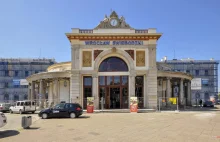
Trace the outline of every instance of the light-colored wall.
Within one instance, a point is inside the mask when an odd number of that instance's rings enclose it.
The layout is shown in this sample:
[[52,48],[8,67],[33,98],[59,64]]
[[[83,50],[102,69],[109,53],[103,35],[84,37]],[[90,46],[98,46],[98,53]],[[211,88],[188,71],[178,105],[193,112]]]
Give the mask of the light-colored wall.
[[[109,50],[110,50],[114,47],[118,50],[120,50],[126,54],[127,54],[127,52],[123,50],[134,50],[134,60],[132,59],[134,66],[133,70],[131,70],[126,75],[130,76],[132,71],[132,76],[138,72],[143,72],[138,74],[139,76],[143,75],[145,79],[144,88],[144,98],[145,96],[144,106],[145,108],[149,108],[156,109],[157,105],[157,78],[156,57],[156,40],[154,40],[144,41],[144,45],[132,45],[134,46],[126,45],[119,45],[121,46],[113,45],[102,45],[104,46],[96,45],[85,45],[84,41],[79,41],[75,40],[77,41],[71,41],[72,47],[72,54],[72,69],[70,83],[70,99],[74,102],[78,102],[82,104],[83,93],[82,88],[82,78],[84,75],[88,76],[94,76],[94,74],[106,75],[109,73],[99,73],[95,70],[95,66],[96,62],[94,59],[94,50],[105,50],[102,52]],[[82,67],[82,52],[84,51],[91,51],[92,53],[92,67]],[[136,67],[136,51],[145,51],[145,66],[141,67]],[[123,59],[123,57],[126,62],[127,60],[124,55],[120,55],[116,53],[108,53],[110,54],[104,57],[106,58],[110,56],[117,56]],[[132,96],[134,90],[130,91],[131,87],[129,84],[129,96]],[[98,92],[96,92],[96,99],[98,96]],[[127,63],[130,68],[130,64],[127,62]],[[129,80],[129,83],[131,83],[131,80]],[[133,86],[135,86],[135,83],[133,83]]]
[[67,85],[65,88],[64,84],[64,80],[62,80],[62,82],[61,80],[59,84],[60,86],[60,90],[59,91],[60,97],[60,101],[70,102],[70,87],[69,89],[70,85],[69,87],[69,81],[66,81],[66,85]]

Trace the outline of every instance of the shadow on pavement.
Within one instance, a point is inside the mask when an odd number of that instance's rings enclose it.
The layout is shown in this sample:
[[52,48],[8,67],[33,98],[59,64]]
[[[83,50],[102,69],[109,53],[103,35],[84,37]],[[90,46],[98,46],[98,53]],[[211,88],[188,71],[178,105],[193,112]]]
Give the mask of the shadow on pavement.
[[26,129],[24,130],[36,130],[40,128],[41,127],[30,127]]
[[19,134],[19,132],[15,130],[6,130],[4,131],[0,131],[0,139],[3,138],[4,138],[17,135]]
[[217,107],[191,107],[193,108],[185,109],[185,111],[220,111],[220,109]]
[[80,116],[76,119],[85,119],[90,118],[90,116]]

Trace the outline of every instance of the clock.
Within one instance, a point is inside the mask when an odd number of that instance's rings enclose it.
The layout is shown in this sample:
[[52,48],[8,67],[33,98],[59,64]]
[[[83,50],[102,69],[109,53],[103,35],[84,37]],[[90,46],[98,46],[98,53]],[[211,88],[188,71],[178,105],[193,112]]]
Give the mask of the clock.
[[112,19],[110,22],[110,23],[112,26],[116,26],[118,23],[119,22],[115,19]]

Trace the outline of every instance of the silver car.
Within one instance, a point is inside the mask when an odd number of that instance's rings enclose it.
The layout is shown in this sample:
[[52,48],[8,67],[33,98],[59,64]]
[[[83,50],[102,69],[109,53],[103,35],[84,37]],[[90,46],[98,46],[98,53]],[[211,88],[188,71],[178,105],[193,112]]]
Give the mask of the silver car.
[[9,111],[9,109],[11,105],[10,103],[0,103],[0,112],[5,112]]

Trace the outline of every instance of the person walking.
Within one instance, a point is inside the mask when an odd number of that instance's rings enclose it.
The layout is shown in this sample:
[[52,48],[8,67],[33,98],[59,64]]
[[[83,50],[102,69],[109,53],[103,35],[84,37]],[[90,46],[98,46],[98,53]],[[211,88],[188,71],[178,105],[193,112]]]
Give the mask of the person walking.
[[200,102],[200,107],[202,107],[202,100],[200,98],[199,104]]

